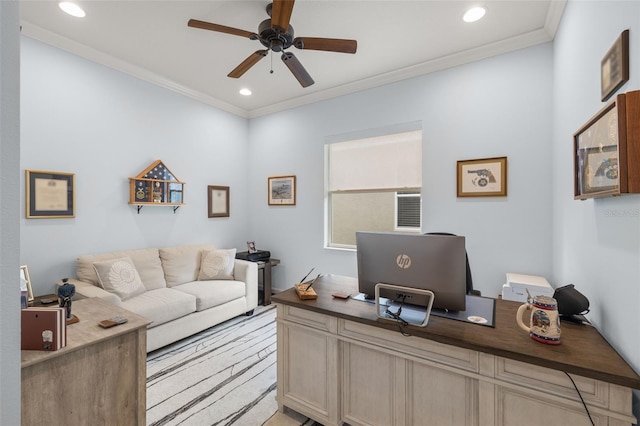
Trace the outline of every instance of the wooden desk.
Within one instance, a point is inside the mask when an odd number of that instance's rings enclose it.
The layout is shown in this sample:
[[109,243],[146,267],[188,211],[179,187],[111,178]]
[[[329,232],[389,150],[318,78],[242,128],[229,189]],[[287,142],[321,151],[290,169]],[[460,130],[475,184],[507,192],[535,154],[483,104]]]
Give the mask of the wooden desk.
[[281,409],[287,406],[327,425],[346,423],[353,424],[521,424],[540,423],[540,417],[548,425],[590,424],[578,395],[565,372],[571,374],[597,424],[622,425],[636,422],[632,414],[632,389],[640,389],[640,378],[593,327],[562,323],[562,344],[557,346],[545,345],[532,340],[516,326],[515,316],[519,303],[497,300],[495,328],[431,316],[427,328],[407,327],[410,337],[401,336],[395,323],[377,320],[374,305],[354,300],[342,300],[331,298],[334,291],[357,294],[357,279],[331,275],[321,277],[314,286],[319,298],[315,300],[300,301],[292,288],[276,295],[272,299],[278,305],[278,401]]
[[[21,351],[22,365],[21,419],[23,425],[47,425],[56,424],[79,425],[99,424],[104,425],[146,425],[146,328],[150,320],[96,298],[73,301],[72,311],[81,321],[67,327],[67,346],[57,351]],[[129,322],[107,329],[100,328],[97,322],[115,316],[125,316]]]

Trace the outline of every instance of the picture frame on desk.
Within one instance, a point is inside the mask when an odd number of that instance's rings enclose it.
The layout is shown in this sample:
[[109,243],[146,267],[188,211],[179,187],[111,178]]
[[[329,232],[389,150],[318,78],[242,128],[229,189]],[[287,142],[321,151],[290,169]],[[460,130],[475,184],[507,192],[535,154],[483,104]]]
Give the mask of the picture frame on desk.
[[26,219],[45,218],[71,218],[75,217],[75,182],[73,173],[54,172],[48,171],[26,170]]
[[28,267],[27,265],[24,265],[20,266],[20,278],[26,281],[27,293],[27,301],[30,302],[34,301],[35,297],[33,292],[32,285],[29,272]]
[[507,157],[495,157],[490,158],[467,160],[462,160],[457,162],[457,197],[478,197],[501,196],[507,196]]
[[268,205],[283,205],[292,206],[296,205],[296,175],[290,175],[288,176],[274,176],[268,178]]

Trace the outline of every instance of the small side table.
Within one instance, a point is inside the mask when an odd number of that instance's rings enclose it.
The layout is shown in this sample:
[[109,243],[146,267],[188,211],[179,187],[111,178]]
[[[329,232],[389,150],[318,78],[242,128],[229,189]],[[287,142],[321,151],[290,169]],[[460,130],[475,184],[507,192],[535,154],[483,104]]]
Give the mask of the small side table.
[[263,293],[263,305],[265,306],[271,304],[272,285],[271,272],[271,268],[276,266],[280,263],[279,259],[271,258],[267,261],[262,261],[258,262],[259,275],[261,270]]
[[[262,284],[263,294],[263,305],[265,306],[271,303],[272,282],[271,275],[271,268],[276,266],[280,263],[280,259],[270,258],[266,260],[258,260],[254,261],[258,266],[258,285]],[[247,260],[247,252],[238,252],[235,257],[239,259]]]

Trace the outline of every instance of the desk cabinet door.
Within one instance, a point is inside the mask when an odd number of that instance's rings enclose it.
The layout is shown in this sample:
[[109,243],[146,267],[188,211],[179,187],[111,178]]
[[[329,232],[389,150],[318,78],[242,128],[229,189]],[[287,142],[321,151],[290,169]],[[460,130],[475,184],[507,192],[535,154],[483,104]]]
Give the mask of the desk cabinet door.
[[278,401],[280,406],[286,406],[303,413],[325,425],[335,425],[339,424],[338,397],[336,390],[338,386],[337,369],[337,339],[325,333],[305,327],[289,325],[278,323]]
[[344,343],[343,352],[343,418],[347,423],[355,425],[456,425],[476,425],[478,421],[478,380],[456,373],[450,369],[441,369],[436,366],[409,360],[384,352],[378,351],[352,343]]

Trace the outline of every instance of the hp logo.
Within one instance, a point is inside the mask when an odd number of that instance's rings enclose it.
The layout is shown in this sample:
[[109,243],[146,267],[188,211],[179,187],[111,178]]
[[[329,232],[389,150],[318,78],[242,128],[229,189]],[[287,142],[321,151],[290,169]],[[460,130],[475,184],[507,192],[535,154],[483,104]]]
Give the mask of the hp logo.
[[402,254],[397,257],[396,262],[397,266],[402,269],[408,269],[411,265],[411,259],[408,255],[404,254]]

